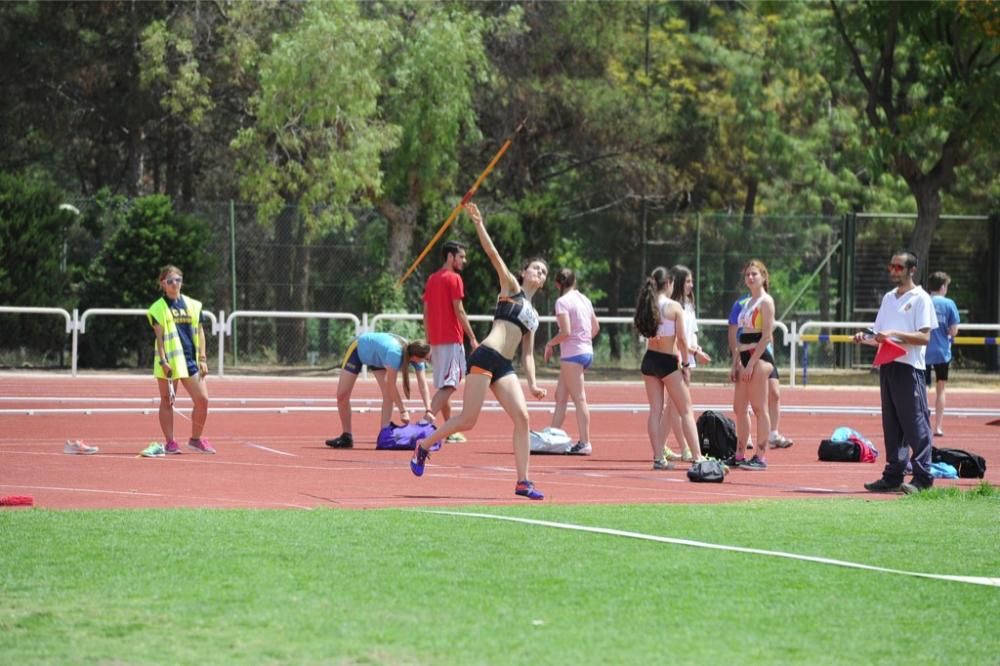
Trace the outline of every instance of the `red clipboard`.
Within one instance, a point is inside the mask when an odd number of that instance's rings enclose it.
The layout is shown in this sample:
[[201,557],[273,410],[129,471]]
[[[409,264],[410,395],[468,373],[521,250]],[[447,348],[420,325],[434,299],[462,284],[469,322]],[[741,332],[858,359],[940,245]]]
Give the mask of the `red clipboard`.
[[903,346],[888,338],[886,338],[880,343],[873,362],[873,367],[877,367],[889,363],[902,356],[906,355],[907,351]]

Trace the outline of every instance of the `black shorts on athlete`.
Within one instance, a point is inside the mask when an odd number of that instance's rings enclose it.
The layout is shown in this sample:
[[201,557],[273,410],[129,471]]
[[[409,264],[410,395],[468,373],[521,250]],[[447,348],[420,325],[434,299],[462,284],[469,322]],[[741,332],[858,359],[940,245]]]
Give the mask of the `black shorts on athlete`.
[[677,370],[679,366],[679,360],[676,355],[659,352],[651,350],[647,350],[642,360],[641,367],[641,374],[654,377],[661,379],[668,376]]
[[489,376],[491,385],[500,379],[515,372],[511,359],[507,359],[497,351],[484,345],[480,345],[469,356],[467,362],[470,374],[480,374]]
[[949,375],[950,362],[930,364],[925,369],[925,381],[929,387],[932,383],[932,369],[938,381],[948,381]]

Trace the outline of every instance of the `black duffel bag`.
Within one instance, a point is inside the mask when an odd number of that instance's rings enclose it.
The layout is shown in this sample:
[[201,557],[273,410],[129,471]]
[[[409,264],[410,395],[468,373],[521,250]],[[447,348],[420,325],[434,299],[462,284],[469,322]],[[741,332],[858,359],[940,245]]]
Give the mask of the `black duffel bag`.
[[711,459],[698,462],[692,464],[687,473],[689,480],[695,482],[723,482],[727,468],[720,461]]
[[844,462],[859,462],[861,454],[860,447],[857,443],[849,441],[841,441],[825,439],[820,442],[818,453],[818,457],[821,461]]

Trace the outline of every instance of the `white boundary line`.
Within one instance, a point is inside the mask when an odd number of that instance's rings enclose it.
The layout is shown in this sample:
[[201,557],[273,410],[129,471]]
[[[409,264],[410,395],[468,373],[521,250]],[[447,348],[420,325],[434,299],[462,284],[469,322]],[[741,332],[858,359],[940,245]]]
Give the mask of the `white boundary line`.
[[491,514],[474,513],[440,510],[429,510],[420,512],[442,515],[499,520],[539,526],[639,539],[656,542],[733,552],[770,556],[878,572],[996,587],[1000,587],[1000,577],[967,576],[913,572],[826,558],[784,552],[709,543],[606,528],[592,527],[580,525]]
[[[51,403],[58,402],[98,402],[102,404],[145,403],[147,407],[34,407],[0,408],[0,416],[65,414],[70,415],[114,414],[140,414],[147,415],[157,408],[156,401],[143,399],[115,398],[96,398],[78,399],[72,398],[0,397],[0,404],[7,402]],[[325,406],[318,403],[336,401],[323,399],[284,398],[212,398],[213,405],[237,402],[243,405],[250,403],[277,403],[270,406],[210,407],[210,413],[239,413],[244,414],[333,413],[337,411],[336,405]],[[782,405],[782,413],[803,414],[881,415],[881,405]],[[589,405],[592,412],[637,413],[649,412],[648,403],[606,403]],[[948,408],[947,415],[957,417],[1000,418],[1000,409],[996,408]],[[381,399],[360,399],[355,401],[354,412],[363,413],[380,409]],[[696,411],[714,410],[724,413],[731,411],[731,405],[698,403],[691,406]],[[528,411],[553,413],[554,402],[535,402],[528,404]],[[483,405],[483,411],[495,412],[503,410],[496,400],[486,400]],[[175,411],[190,411],[190,407],[174,407]],[[462,400],[452,404],[461,410]],[[568,410],[575,411],[571,403]]]

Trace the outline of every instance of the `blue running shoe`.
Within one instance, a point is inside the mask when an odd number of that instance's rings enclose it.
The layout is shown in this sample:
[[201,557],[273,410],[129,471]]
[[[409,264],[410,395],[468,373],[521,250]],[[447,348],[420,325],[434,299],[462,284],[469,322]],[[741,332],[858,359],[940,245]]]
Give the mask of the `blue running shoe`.
[[515,490],[515,495],[522,496],[532,500],[543,500],[545,495],[536,489],[533,483],[529,480],[518,481]]
[[412,457],[410,463],[411,470],[414,475],[419,477],[423,475],[426,462],[430,455],[430,452],[418,444]]
[[754,471],[761,471],[766,470],[768,466],[765,460],[755,455],[748,461],[742,463],[741,468]]

